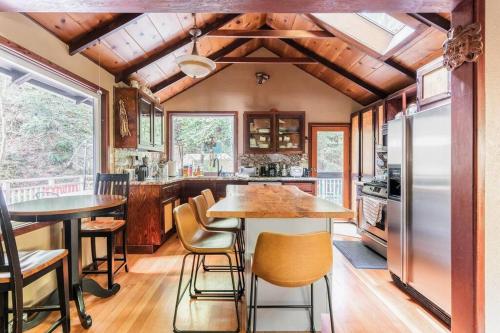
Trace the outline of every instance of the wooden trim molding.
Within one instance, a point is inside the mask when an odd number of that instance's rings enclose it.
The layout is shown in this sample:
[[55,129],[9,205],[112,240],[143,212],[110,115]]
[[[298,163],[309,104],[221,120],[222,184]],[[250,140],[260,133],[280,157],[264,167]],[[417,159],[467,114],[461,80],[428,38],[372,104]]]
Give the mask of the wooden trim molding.
[[173,154],[172,150],[174,146],[172,140],[172,116],[178,115],[187,116],[220,116],[233,116],[234,120],[233,136],[234,138],[233,146],[234,164],[234,172],[237,173],[238,163],[238,157],[239,155],[238,150],[239,130],[238,126],[239,120],[239,115],[238,111],[167,111],[167,118],[168,140],[168,156],[170,160],[173,160]]
[[[452,173],[451,178],[452,194],[451,201],[452,223],[452,301],[451,328],[454,333],[477,333],[484,332],[484,258],[485,252],[484,231],[484,153],[481,147],[484,146],[484,56],[480,55],[477,63],[465,63],[453,71],[451,80],[452,90]],[[466,0],[456,7],[452,14],[451,28],[461,25],[465,26],[475,22],[484,22],[484,0]]]
[[109,103],[110,95],[107,90],[91,82],[47,59],[2,36],[0,36],[0,46],[11,53],[48,71],[85,89],[96,93],[101,92],[101,143],[101,172],[107,172],[109,169],[109,163],[108,159],[109,155],[110,144],[109,113]]

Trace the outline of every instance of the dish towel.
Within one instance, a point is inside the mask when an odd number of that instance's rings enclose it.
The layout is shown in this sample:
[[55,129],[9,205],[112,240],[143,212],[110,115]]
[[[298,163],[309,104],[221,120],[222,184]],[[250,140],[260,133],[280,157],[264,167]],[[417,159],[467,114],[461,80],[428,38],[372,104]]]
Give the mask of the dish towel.
[[370,225],[374,226],[381,221],[382,217],[382,212],[385,201],[366,196],[362,196],[363,204],[363,208],[362,206],[364,219]]

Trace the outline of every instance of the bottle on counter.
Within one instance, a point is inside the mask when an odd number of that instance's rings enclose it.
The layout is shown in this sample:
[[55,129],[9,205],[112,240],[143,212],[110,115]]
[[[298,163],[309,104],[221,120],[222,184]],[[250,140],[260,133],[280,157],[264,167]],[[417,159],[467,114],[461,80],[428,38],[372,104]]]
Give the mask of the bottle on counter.
[[193,174],[193,166],[191,165],[189,165],[188,170],[188,175],[190,178]]
[[182,169],[182,175],[183,177],[187,177],[188,175],[188,166],[186,165],[184,165]]

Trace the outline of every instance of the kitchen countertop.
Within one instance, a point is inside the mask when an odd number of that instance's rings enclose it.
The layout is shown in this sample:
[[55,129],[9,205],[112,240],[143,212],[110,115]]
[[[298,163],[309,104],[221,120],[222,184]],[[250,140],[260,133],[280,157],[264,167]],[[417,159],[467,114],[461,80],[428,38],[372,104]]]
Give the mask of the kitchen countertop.
[[353,218],[354,212],[332,202],[325,200],[303,192],[294,186],[242,185],[227,185],[227,197],[222,199],[209,209],[207,213],[208,217],[225,218],[233,217],[240,218]]
[[172,184],[183,181],[201,181],[205,180],[236,181],[263,182],[307,182],[316,181],[319,179],[315,177],[252,177],[230,176],[192,176],[190,177],[170,177],[167,179],[159,179],[140,181],[131,181],[129,185],[150,186],[167,185]]

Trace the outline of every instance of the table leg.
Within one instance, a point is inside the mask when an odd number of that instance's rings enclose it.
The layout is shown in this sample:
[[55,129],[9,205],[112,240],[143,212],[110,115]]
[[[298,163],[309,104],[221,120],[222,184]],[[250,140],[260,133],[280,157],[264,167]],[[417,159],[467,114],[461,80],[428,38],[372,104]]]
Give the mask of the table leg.
[[86,313],[82,289],[82,254],[80,234],[81,226],[81,219],[73,219],[64,222],[65,247],[69,252],[68,260],[70,288],[70,299],[75,301],[78,314],[82,327],[89,328],[92,324],[92,317]]

